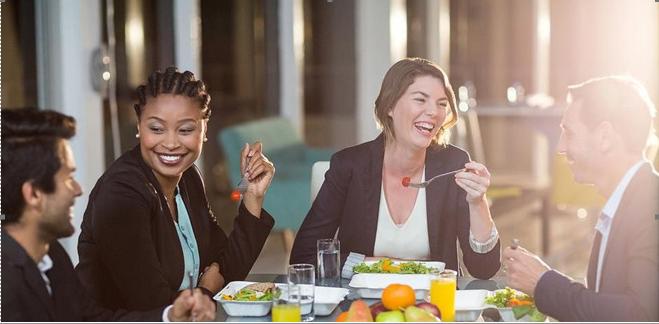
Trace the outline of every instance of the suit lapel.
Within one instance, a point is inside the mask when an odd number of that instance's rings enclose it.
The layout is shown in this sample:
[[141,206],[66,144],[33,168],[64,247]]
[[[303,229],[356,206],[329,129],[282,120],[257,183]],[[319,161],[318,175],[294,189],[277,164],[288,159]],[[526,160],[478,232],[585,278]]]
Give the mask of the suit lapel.
[[[611,250],[624,246],[625,232],[625,225],[629,220],[625,221],[625,215],[630,213],[629,209],[635,206],[632,201],[636,194],[636,190],[647,190],[645,179],[649,179],[653,176],[651,167],[647,162],[638,169],[638,170],[629,183],[624,192],[621,200],[616,211],[616,215],[613,219],[606,244],[603,256],[600,278],[600,292],[606,281],[605,277],[608,271],[611,267],[607,265],[607,256]],[[595,287],[595,276],[593,279],[593,290]],[[597,264],[594,265],[596,270]]]
[[[33,264],[25,264],[23,268],[25,277],[25,280],[34,293],[38,296],[39,300],[45,305],[48,312],[50,318],[52,319],[56,318],[55,314],[56,316],[54,301],[50,295],[49,295],[45,285],[45,283],[38,268]],[[53,287],[51,284],[51,288]]]
[[44,305],[51,319],[55,319],[56,315],[54,302],[47,290],[43,279],[34,261],[28,256],[26,251],[8,234],[3,229],[2,233],[3,253],[5,253],[5,248],[9,254],[9,260],[2,260],[5,262],[15,262],[16,265],[21,268],[23,276],[23,280],[33,293],[37,296],[39,301]]
[[596,230],[596,233],[593,244],[587,270],[587,287],[590,289],[595,290],[598,259],[602,236],[600,232]]
[[376,236],[379,213],[380,198],[382,182],[382,176],[384,153],[384,136],[381,134],[371,143],[368,157],[369,161],[367,169],[362,176],[362,183],[365,201],[365,224],[364,233],[369,236],[362,242],[370,242],[370,245],[365,247],[365,251],[369,251],[367,255],[373,255]]
[[[440,212],[442,209],[443,199],[437,199],[444,187],[445,181],[441,181],[440,183],[434,183],[426,188],[426,200],[428,235],[431,259],[437,259],[439,256],[442,249],[442,244],[440,232],[441,226]],[[441,148],[438,145],[432,144],[427,151],[425,163],[426,173],[424,181],[440,173],[443,168],[443,162],[441,158],[439,158]]]

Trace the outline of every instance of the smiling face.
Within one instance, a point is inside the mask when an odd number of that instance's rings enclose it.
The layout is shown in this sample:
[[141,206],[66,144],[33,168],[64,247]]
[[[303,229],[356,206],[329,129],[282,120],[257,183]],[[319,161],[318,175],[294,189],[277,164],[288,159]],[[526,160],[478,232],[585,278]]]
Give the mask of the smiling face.
[[144,161],[154,172],[159,181],[178,181],[183,173],[193,164],[200,155],[208,121],[204,117],[198,103],[191,98],[179,95],[161,94],[154,98],[149,98],[142,111],[138,126],[141,154]]
[[440,131],[449,111],[449,100],[446,94],[445,88],[441,80],[432,76],[421,76],[416,78],[399,99],[388,115],[392,118],[395,141],[399,143],[421,149],[427,148]]
[[58,145],[58,154],[60,157],[61,164],[60,168],[55,175],[55,190],[51,193],[44,195],[42,208],[43,213],[39,222],[39,226],[41,233],[49,239],[54,239],[67,237],[73,234],[75,230],[72,223],[73,215],[73,207],[75,198],[81,195],[82,191],[79,183],[75,180],[73,175],[76,168],[75,162],[71,148],[67,140],[61,140]]
[[604,159],[599,149],[600,145],[597,127],[593,130],[584,123],[580,112],[582,103],[578,101],[570,104],[565,111],[561,123],[561,133],[558,145],[558,152],[565,155],[568,161],[569,166],[573,174],[575,181],[586,184],[592,184],[597,182],[598,177],[602,177],[601,169],[600,165]]

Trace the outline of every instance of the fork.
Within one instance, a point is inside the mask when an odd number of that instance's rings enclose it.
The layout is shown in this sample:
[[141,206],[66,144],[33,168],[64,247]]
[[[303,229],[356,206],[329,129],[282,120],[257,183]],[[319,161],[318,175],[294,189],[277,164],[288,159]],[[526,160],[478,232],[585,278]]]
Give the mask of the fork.
[[437,175],[433,177],[428,180],[418,183],[409,182],[410,177],[407,177],[403,178],[403,186],[407,187],[420,188],[426,188],[430,183],[439,178],[461,172],[466,170],[466,168],[461,168],[463,169],[460,169],[441,174]]
[[239,182],[235,188],[235,191],[239,191],[242,195],[247,189],[249,181],[247,175],[244,175]]
[[[194,295],[194,275],[192,271],[191,271],[189,272],[188,273],[189,287],[191,295]],[[195,314],[191,311],[191,322],[196,322],[196,318]]]
[[[240,193],[240,194],[244,194],[247,189],[249,182],[249,180],[247,174],[244,174],[240,181],[239,182],[236,186],[234,191],[236,191]],[[245,165],[249,164],[251,157],[247,157],[247,159]]]
[[519,239],[515,239],[517,238],[513,239],[512,238],[511,249],[513,249],[514,250],[518,248],[520,243]]

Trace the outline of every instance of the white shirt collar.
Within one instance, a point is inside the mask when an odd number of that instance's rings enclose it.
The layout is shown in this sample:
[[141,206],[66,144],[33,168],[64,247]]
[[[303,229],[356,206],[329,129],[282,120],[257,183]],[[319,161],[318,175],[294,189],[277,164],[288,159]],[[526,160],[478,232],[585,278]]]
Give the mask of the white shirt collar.
[[52,297],[52,290],[49,277],[45,274],[50,270],[51,270],[53,266],[53,262],[49,255],[45,254],[41,261],[37,264],[37,266],[40,272],[42,279],[44,280],[45,286],[50,296],[51,294]]
[[624,193],[631,180],[640,168],[646,161],[642,159],[629,168],[623,177],[620,181],[602,209],[602,213],[613,219],[620,203],[622,199]]
[[53,266],[53,262],[51,258],[50,258],[48,254],[45,254],[41,261],[37,264],[37,266],[40,271],[40,272],[44,273],[50,270]]

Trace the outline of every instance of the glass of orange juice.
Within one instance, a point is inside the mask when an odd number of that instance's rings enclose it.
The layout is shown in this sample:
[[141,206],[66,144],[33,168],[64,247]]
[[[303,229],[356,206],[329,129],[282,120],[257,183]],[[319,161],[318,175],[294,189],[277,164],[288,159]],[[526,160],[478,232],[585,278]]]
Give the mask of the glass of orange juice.
[[301,322],[301,317],[300,292],[298,285],[290,284],[281,288],[280,289],[280,293],[278,297],[273,298],[272,311],[271,309],[272,322]]
[[431,272],[430,291],[430,302],[438,307],[441,313],[441,318],[442,322],[453,322],[455,319],[455,301],[457,282],[457,272],[452,270],[445,270],[443,271],[439,271]]

